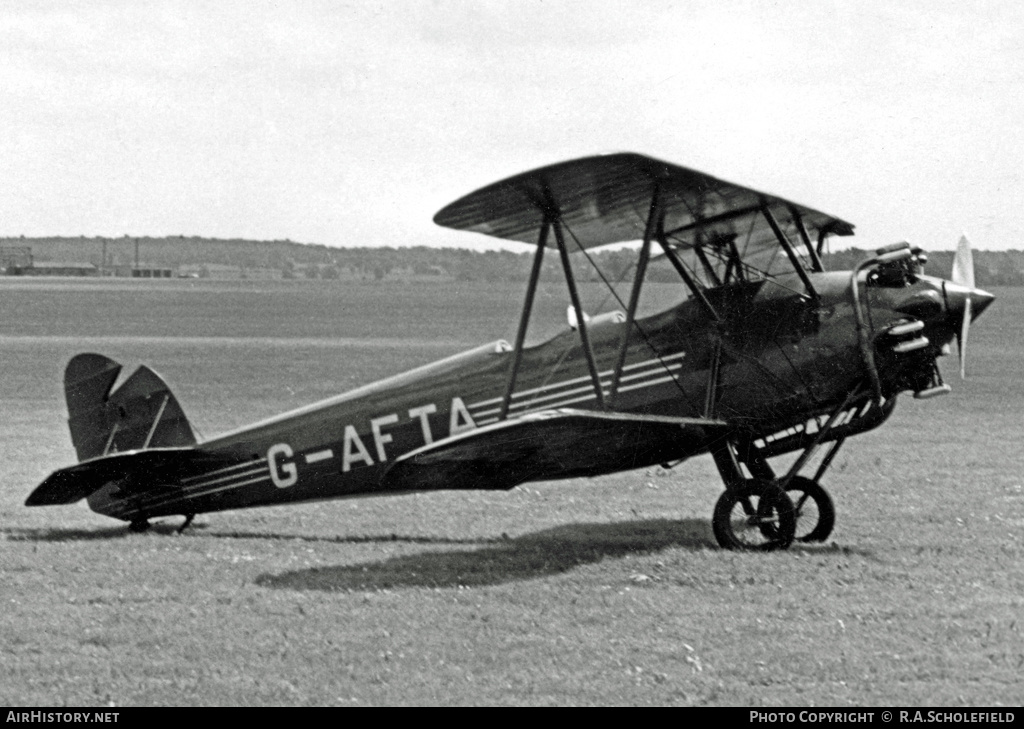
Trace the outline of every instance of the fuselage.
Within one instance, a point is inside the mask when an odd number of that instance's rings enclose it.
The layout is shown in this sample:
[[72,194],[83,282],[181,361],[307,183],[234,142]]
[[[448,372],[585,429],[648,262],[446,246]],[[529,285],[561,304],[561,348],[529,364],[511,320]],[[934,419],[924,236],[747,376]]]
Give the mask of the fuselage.
[[[849,272],[810,273],[818,298],[808,297],[797,276],[729,284],[709,291],[709,302],[722,321],[716,321],[703,303],[690,298],[663,312],[638,320],[628,333],[622,315],[597,317],[586,325],[607,406],[619,412],[721,419],[757,437],[831,411],[865,381],[866,371],[858,343]],[[222,510],[247,506],[377,493],[384,474],[400,455],[498,421],[514,354],[508,342],[498,341],[206,441],[196,447],[228,464],[184,476],[170,487],[120,498],[115,486],[105,487],[88,498],[92,509],[121,519]],[[955,334],[958,312],[941,280],[917,277],[901,286],[866,286],[866,302],[873,339],[895,323],[916,317],[924,321],[928,350],[897,357],[882,351],[879,367],[888,397],[903,389]],[[565,407],[594,410],[599,405],[579,333],[569,328],[544,343],[524,349],[507,417]],[[615,395],[610,397],[611,380],[625,338],[625,362]],[[697,454],[683,450],[673,455],[681,459]]]

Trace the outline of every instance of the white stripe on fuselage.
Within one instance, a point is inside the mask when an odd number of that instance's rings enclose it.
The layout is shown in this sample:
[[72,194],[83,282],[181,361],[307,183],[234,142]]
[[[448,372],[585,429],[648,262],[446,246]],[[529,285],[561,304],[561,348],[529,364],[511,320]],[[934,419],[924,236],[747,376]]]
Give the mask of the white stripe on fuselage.
[[[532,411],[537,409],[536,404],[584,392],[593,391],[592,383],[585,386],[537,397],[524,402],[512,403],[509,409],[510,413],[520,414],[528,410]],[[672,372],[682,368],[682,363],[676,363],[647,371],[635,373],[620,378],[620,382],[628,382],[659,375],[666,372],[670,375],[667,379],[662,377],[655,381],[658,383],[673,379]],[[555,408],[567,404],[583,401],[587,399],[574,398],[570,400],[560,400],[546,405],[539,409]],[[500,412],[500,408],[492,408],[475,412],[474,417],[486,418]],[[641,388],[647,385],[647,381],[626,386],[620,386],[617,391],[622,392]],[[609,373],[601,374],[602,387],[610,386],[610,382],[605,380]],[[480,404],[469,405],[471,410]],[[558,385],[551,385],[548,389],[553,389]]]
[[[590,381],[592,377],[588,375],[524,390],[514,392],[512,396],[513,401],[533,394]],[[662,365],[668,362],[685,357],[685,351],[661,358],[650,359],[623,366],[623,373],[642,367]],[[469,406],[471,409],[501,403],[504,397],[497,397],[475,403]],[[614,369],[608,369],[598,373],[601,378],[613,375]]]
[[246,467],[252,465],[261,464],[266,464],[266,458],[260,458],[246,461],[223,467],[207,473],[182,479],[182,483],[184,484],[202,480],[211,476]]

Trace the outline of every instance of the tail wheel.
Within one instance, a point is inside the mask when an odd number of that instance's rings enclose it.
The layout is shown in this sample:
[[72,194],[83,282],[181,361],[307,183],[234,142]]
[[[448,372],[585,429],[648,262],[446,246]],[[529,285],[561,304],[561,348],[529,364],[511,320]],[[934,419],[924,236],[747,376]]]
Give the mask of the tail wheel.
[[794,476],[787,485],[786,490],[794,504],[796,519],[796,540],[802,542],[824,542],[830,535],[835,525],[835,511],[833,503],[828,493],[818,482],[805,477]]
[[796,513],[793,503],[784,491],[773,482],[757,479],[749,479],[734,487],[726,490],[715,505],[712,523],[714,534],[720,546],[727,549],[755,551],[765,551],[788,548],[794,539],[796,530]]

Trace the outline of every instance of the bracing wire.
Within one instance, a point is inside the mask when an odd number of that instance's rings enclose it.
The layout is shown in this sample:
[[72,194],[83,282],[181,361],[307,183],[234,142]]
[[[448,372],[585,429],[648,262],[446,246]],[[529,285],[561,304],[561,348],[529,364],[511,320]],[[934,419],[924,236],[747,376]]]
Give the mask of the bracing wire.
[[[657,359],[667,374],[691,407],[695,407],[693,400],[671,370],[656,347],[651,342],[648,334],[640,324],[638,320],[634,317],[633,324],[647,346]],[[611,294],[621,306],[626,309],[626,305],[572,230],[565,225],[564,229],[574,241],[578,249],[583,253],[587,260],[597,273]],[[635,269],[636,264],[624,270],[623,277],[629,270]]]

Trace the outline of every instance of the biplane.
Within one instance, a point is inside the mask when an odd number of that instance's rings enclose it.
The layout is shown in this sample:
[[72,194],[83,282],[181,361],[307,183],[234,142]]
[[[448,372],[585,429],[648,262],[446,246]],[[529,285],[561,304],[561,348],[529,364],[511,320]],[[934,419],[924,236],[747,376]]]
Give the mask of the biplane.
[[[98,354],[79,354],[66,366],[65,389],[71,435],[80,463],[53,472],[27,499],[29,506],[69,504],[85,498],[92,509],[143,531],[155,517],[182,515],[185,529],[195,514],[278,503],[442,489],[509,489],[530,481],[592,476],[662,464],[669,467],[701,454],[711,454],[725,484],[711,519],[715,539],[726,549],[775,549],[827,539],[836,521],[833,501],[820,482],[847,438],[877,427],[890,416],[901,392],[925,399],[948,392],[936,362],[957,338],[962,366],[969,325],[994,298],[974,285],[969,245],[963,239],[950,280],[924,275],[925,253],[905,243],[887,246],[851,271],[826,271],[821,258],[831,236],[852,236],[854,225],[827,213],[640,154],[620,153],[572,160],[522,173],[477,190],[440,210],[436,224],[530,245],[535,252],[514,342],[498,341],[199,443],[178,401],[158,374],[143,365],[115,387],[122,365]],[[597,246],[625,243],[638,246],[634,275],[620,310],[590,317],[583,311],[573,263]],[[571,327],[542,343],[527,347],[526,336],[545,255],[558,256],[568,295]],[[643,317],[637,312],[646,274],[653,260],[678,274],[679,304]],[[784,468],[771,462],[788,453]]]

